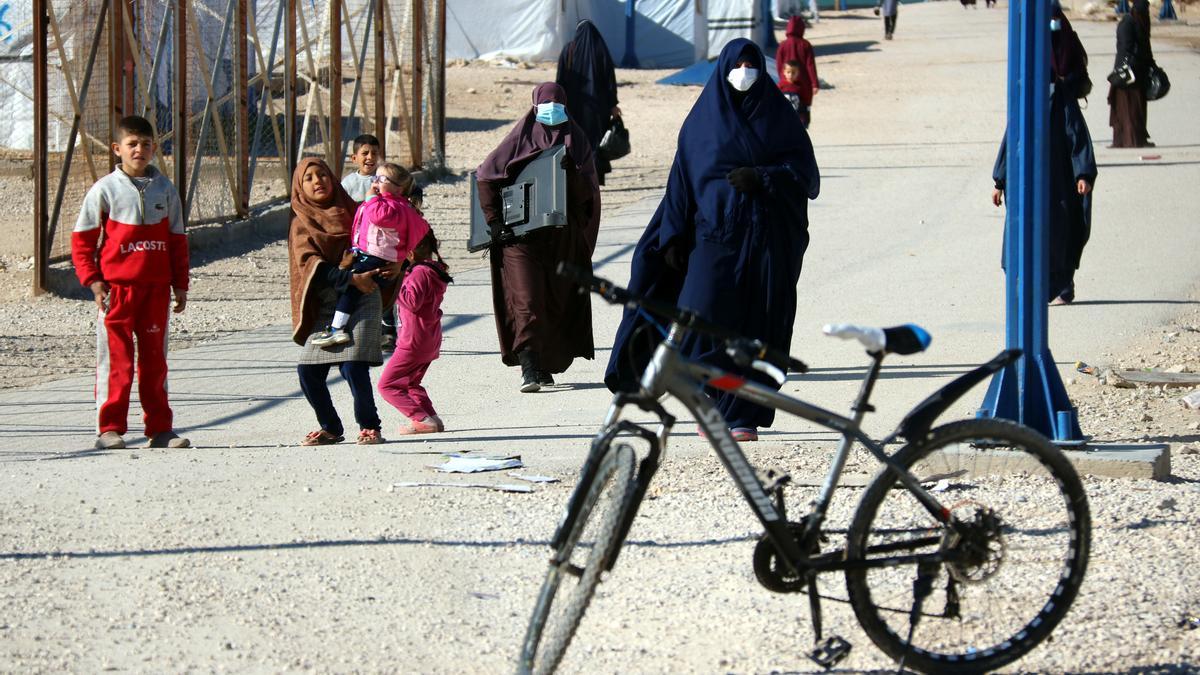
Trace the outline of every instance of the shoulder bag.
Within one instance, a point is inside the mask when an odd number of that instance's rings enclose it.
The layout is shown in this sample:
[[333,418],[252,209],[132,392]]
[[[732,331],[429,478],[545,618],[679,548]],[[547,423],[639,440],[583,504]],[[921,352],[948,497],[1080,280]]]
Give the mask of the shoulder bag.
[[610,161],[626,156],[631,152],[629,134],[620,117],[613,117],[611,125],[602,138],[599,144],[599,151]]

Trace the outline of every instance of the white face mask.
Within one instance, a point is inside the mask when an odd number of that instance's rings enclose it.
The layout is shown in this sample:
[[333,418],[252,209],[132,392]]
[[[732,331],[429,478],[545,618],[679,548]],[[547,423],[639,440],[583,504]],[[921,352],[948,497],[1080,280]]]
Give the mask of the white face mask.
[[731,70],[726,79],[734,89],[740,92],[748,91],[756,81],[759,73],[758,69],[749,67],[742,67]]

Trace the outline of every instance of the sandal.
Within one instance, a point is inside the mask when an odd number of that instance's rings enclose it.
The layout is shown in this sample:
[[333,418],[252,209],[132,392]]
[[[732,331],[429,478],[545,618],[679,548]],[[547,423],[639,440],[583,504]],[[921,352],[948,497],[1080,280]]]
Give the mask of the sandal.
[[356,443],[359,445],[369,445],[382,443],[384,440],[379,429],[362,429],[358,435]]
[[344,440],[344,436],[339,435],[335,435],[323,429],[308,433],[300,443],[301,446],[312,446],[329,445],[339,443]]
[[757,429],[752,427],[736,427],[731,430],[731,434],[735,441],[740,442],[758,441]]

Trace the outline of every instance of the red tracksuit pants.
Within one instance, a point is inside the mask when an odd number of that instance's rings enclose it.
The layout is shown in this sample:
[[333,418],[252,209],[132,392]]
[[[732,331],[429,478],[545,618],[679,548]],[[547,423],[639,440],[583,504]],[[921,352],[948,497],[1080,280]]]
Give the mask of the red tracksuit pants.
[[95,389],[98,433],[113,431],[126,434],[131,387],[135,372],[135,335],[136,339],[136,367],[139,396],[143,411],[144,431],[147,437],[173,429],[173,415],[168,403],[166,346],[171,298],[170,285],[133,285],[111,284],[108,311],[99,313],[97,329],[97,368]]

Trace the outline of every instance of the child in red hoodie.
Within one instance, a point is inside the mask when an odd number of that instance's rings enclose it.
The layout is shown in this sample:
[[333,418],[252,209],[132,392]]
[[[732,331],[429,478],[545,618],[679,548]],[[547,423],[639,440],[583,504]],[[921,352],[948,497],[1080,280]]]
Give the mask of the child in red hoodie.
[[442,339],[441,306],[447,286],[452,280],[438,251],[436,238],[431,229],[407,257],[409,264],[401,282],[396,301],[396,317],[399,325],[396,346],[380,377],[378,388],[382,397],[408,418],[409,423],[398,430],[401,435],[444,432],[444,424],[437,414],[425,389],[421,383],[430,363],[439,356]]
[[804,38],[805,26],[804,20],[798,16],[793,16],[789,20],[786,32],[786,39],[779,45],[776,55],[776,64],[779,77],[779,88],[794,105],[806,128],[811,123],[811,107],[814,95],[818,92],[819,82],[817,76],[814,52],[810,43]]

